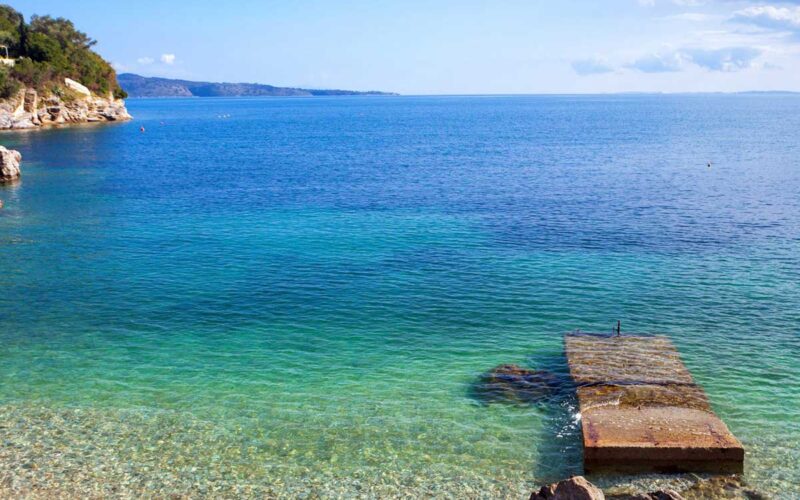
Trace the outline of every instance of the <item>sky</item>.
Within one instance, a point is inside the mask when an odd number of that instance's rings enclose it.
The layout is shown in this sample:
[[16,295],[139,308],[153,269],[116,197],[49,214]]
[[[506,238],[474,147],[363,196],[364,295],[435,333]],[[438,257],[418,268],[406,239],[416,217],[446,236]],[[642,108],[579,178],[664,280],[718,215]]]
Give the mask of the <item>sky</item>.
[[698,0],[398,0],[275,1],[267,0],[137,0],[122,2],[103,0],[5,0],[28,17],[33,14],[59,16],[73,20],[77,27],[99,41],[95,49],[121,72],[206,81],[253,82],[284,86],[394,91],[404,94],[491,94],[645,92],[724,92],[754,90],[800,90],[800,1]]

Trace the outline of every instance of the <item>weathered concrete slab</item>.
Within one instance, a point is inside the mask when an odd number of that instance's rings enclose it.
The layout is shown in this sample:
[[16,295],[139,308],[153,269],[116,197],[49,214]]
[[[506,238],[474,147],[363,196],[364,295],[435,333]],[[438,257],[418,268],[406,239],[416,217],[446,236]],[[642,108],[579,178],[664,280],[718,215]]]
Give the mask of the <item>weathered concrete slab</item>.
[[570,372],[578,387],[584,445],[584,466],[587,472],[607,470],[642,471],[701,471],[742,472],[744,449],[722,421],[714,414],[702,389],[696,385],[669,339],[662,336],[610,336],[583,334],[566,335],[565,343]]

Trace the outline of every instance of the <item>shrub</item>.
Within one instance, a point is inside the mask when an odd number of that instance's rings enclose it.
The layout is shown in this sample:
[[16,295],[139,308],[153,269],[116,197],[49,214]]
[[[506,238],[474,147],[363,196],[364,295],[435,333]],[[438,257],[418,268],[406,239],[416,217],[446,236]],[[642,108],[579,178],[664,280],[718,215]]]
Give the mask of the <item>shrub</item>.
[[12,77],[9,68],[2,66],[0,69],[0,98],[9,98],[17,94],[21,87],[20,82]]
[[27,86],[38,89],[42,89],[46,83],[53,79],[53,72],[47,63],[34,61],[27,57],[18,59],[11,73],[13,77]]

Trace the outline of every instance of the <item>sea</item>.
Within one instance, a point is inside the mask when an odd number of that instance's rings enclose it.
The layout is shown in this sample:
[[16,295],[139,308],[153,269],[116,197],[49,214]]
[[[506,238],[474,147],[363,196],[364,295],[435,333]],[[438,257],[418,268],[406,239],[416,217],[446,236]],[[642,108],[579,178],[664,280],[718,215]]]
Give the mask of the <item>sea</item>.
[[[800,96],[785,94],[635,95],[129,99],[132,122],[0,134],[0,143],[23,153],[21,182],[0,187],[0,456],[0,491],[59,496],[148,496],[316,498],[525,498],[540,485],[582,472],[580,416],[573,394],[524,401],[488,399],[480,389],[483,374],[504,363],[564,375],[564,333],[576,331],[610,333],[620,320],[622,332],[668,335],[716,412],[746,447],[745,482],[766,497],[800,498]],[[646,491],[687,477],[648,475],[588,477],[611,491]]]

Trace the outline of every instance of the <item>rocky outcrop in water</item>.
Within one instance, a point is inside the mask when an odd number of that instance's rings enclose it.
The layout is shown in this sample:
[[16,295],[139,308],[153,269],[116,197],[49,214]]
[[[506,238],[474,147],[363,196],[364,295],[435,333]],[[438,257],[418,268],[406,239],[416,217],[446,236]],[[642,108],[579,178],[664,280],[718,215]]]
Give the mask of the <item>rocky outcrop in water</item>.
[[501,402],[524,404],[534,403],[547,400],[563,391],[570,383],[552,372],[541,370],[531,370],[512,364],[504,364],[496,367],[488,372],[484,373],[473,387],[472,392],[476,398],[486,403]]
[[538,492],[534,493],[530,496],[530,500],[605,500],[605,494],[598,488],[581,476],[576,476],[547,486],[543,486]]
[[124,121],[132,118],[121,99],[115,99],[111,96],[103,97],[93,94],[77,82],[67,79],[67,89],[60,95],[53,94],[42,97],[35,89],[23,89],[15,96],[0,102],[0,129],[31,129],[51,125],[82,123]]
[[15,150],[10,150],[0,145],[0,183],[6,183],[16,181],[20,175],[20,171],[21,153]]

